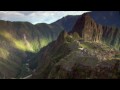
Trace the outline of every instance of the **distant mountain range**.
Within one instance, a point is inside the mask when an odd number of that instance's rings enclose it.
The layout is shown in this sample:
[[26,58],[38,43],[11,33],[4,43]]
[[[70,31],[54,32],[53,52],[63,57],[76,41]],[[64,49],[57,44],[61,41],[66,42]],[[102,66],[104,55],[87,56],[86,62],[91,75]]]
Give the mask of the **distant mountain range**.
[[119,72],[120,46],[120,29],[119,31],[120,25],[120,12],[118,11],[95,11],[87,13],[86,13],[82,15],[72,16],[70,15],[62,18],[51,24],[48,24],[42,23],[34,25],[28,22],[13,22],[0,20],[0,78],[22,78],[28,75],[32,74],[32,78],[88,78],[118,78],[120,77]]
[[[107,26],[112,26],[120,28],[120,11],[91,11],[93,12],[88,12],[89,14],[94,20],[97,24],[99,24]],[[71,31],[75,24],[77,20],[77,19],[81,17],[81,15],[74,16],[70,15],[65,17],[64,17],[55,22],[54,23],[59,25],[63,27],[67,32]]]
[[80,16],[80,15],[75,16],[69,15],[67,16],[62,18],[53,23],[54,24],[56,24],[63,27],[65,30],[66,31],[68,32],[71,31],[77,20]]

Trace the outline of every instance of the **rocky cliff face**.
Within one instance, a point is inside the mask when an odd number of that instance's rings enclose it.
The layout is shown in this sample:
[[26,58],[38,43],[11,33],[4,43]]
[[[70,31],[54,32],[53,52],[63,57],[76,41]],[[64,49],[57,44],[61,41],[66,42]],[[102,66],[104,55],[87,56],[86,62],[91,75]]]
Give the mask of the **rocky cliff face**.
[[104,26],[103,28],[102,41],[109,45],[110,45],[116,49],[116,50],[120,50],[120,29],[115,27],[106,27]]
[[92,19],[88,13],[87,13],[83,15],[82,16],[82,17],[78,19],[78,20],[75,25],[72,32],[78,32],[81,37],[85,39],[84,40],[92,41],[96,41],[96,42],[101,40],[102,36],[102,32],[103,34],[102,30],[102,26],[101,25],[97,25],[95,21]]
[[79,18],[74,27],[72,31],[71,30],[71,34],[73,32],[78,32],[81,37],[85,40],[88,41],[103,42],[108,44],[119,50],[120,49],[119,47],[120,41],[119,43],[120,37],[118,34],[120,33],[120,30],[118,28],[105,26],[101,25],[96,23],[88,13],[85,14],[80,17],[82,18]]

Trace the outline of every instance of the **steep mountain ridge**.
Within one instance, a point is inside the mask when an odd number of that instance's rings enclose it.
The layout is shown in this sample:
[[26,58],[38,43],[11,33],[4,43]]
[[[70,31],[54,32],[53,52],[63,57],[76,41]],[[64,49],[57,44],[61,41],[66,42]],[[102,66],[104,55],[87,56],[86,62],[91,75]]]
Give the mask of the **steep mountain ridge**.
[[[88,13],[84,13],[86,14],[82,15],[82,17],[78,19],[72,31],[70,32],[78,32],[81,37],[85,39],[83,40],[87,40],[90,41],[92,40],[95,41],[93,40],[98,41],[96,40],[100,41],[101,35],[100,34],[102,33],[100,31],[102,28],[99,29],[99,25],[98,27],[97,25],[93,19],[92,19]],[[93,37],[97,34],[99,34],[100,36],[97,36],[95,38]]]
[[119,43],[120,45],[120,38],[119,33],[120,35],[120,30],[118,28],[105,26],[101,25],[96,23],[88,13],[87,13],[83,15],[82,16],[82,17],[78,19],[78,20],[75,25],[72,31],[70,32],[78,32],[81,37],[85,40],[90,41],[100,42],[104,43],[103,42],[107,44],[112,46],[118,50],[120,50]]
[[21,70],[21,67],[22,63],[27,61],[31,58],[42,48],[52,41],[56,39],[59,34],[59,33],[64,29],[56,25],[41,24],[37,25],[32,25],[31,23],[27,22],[15,22],[5,21],[1,20],[0,23],[0,57],[0,78],[4,78],[3,77],[7,78],[16,77],[17,73]]

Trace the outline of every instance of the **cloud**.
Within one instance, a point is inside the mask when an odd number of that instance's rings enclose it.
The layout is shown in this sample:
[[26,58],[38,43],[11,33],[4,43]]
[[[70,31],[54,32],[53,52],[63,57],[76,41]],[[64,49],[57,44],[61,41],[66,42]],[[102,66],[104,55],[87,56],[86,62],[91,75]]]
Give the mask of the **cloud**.
[[86,11],[0,11],[0,18],[1,20],[16,21],[27,21],[33,23],[33,24],[38,23],[51,23],[67,15],[80,15],[84,13],[84,12],[88,12]]

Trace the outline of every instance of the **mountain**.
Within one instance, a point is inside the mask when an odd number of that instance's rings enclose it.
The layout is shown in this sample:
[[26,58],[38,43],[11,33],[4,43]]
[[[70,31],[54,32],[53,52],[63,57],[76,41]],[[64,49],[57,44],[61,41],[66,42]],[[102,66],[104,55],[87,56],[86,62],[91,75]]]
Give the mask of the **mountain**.
[[44,47],[34,59],[35,61],[36,59],[38,64],[37,67],[33,73],[32,77],[30,78],[35,79],[103,79],[118,78],[120,77],[120,73],[119,69],[120,65],[120,52],[118,52],[105,44],[93,42],[92,41],[90,42],[83,40],[85,39],[80,38],[78,33],[74,32],[76,33],[68,34],[69,33],[62,31],[57,40],[49,44],[48,46]]
[[53,23],[54,24],[58,25],[64,28],[64,30],[68,31],[67,32],[71,31],[78,18],[80,17],[80,15],[72,16],[73,15],[69,15],[67,16],[62,18]]
[[98,42],[105,43],[112,46],[117,50],[120,50],[120,32],[119,28],[107,26],[104,26],[96,23],[88,13],[87,13],[83,15],[82,16],[82,17],[78,19],[78,20],[75,25],[72,31],[70,32],[78,32],[79,34],[84,40]]
[[[120,78],[120,45],[120,32],[119,28],[112,27],[99,24],[91,17],[89,13],[85,13],[79,18],[73,28],[69,33],[65,31],[62,31],[57,39],[49,44],[40,51],[33,60],[35,60],[37,64],[36,63],[36,67],[34,67],[34,71],[32,77],[30,78],[35,79],[39,79],[37,78],[44,79],[116,79]],[[31,66],[34,66],[34,63],[31,63]]]
[[28,22],[13,22],[0,20],[0,74],[0,78],[26,78],[26,76],[35,79],[41,78],[41,79],[45,78],[46,79],[64,79],[68,78],[73,79],[78,79],[82,78],[87,79],[91,79],[96,78],[94,79],[107,78],[120,78],[120,42],[120,32],[119,28],[120,20],[119,22],[120,15],[119,11],[94,11],[92,12],[86,13],[82,15],[74,16],[67,16],[51,24],[40,23],[35,25],[32,24]]
[[[89,14],[94,20],[97,24],[100,24],[106,26],[111,26],[115,27],[120,28],[120,12],[118,11],[91,11],[93,12],[88,12]],[[81,15],[74,16],[70,15],[67,16],[60,19],[53,23],[61,26],[68,32],[71,31],[73,28],[77,20],[77,19],[81,17]]]
[[120,29],[120,20],[119,22],[120,16],[120,11],[93,11],[89,13],[91,17],[95,20],[95,22],[102,25],[109,26],[119,27]]
[[56,39],[59,34],[59,33],[64,29],[56,25],[52,24],[40,24],[32,25],[31,23],[27,22],[16,22],[4,21],[0,20],[0,78],[9,78],[16,77],[20,76],[23,71],[26,72],[26,64],[25,62],[29,61],[36,53],[40,51],[41,47],[42,48],[52,41]]

